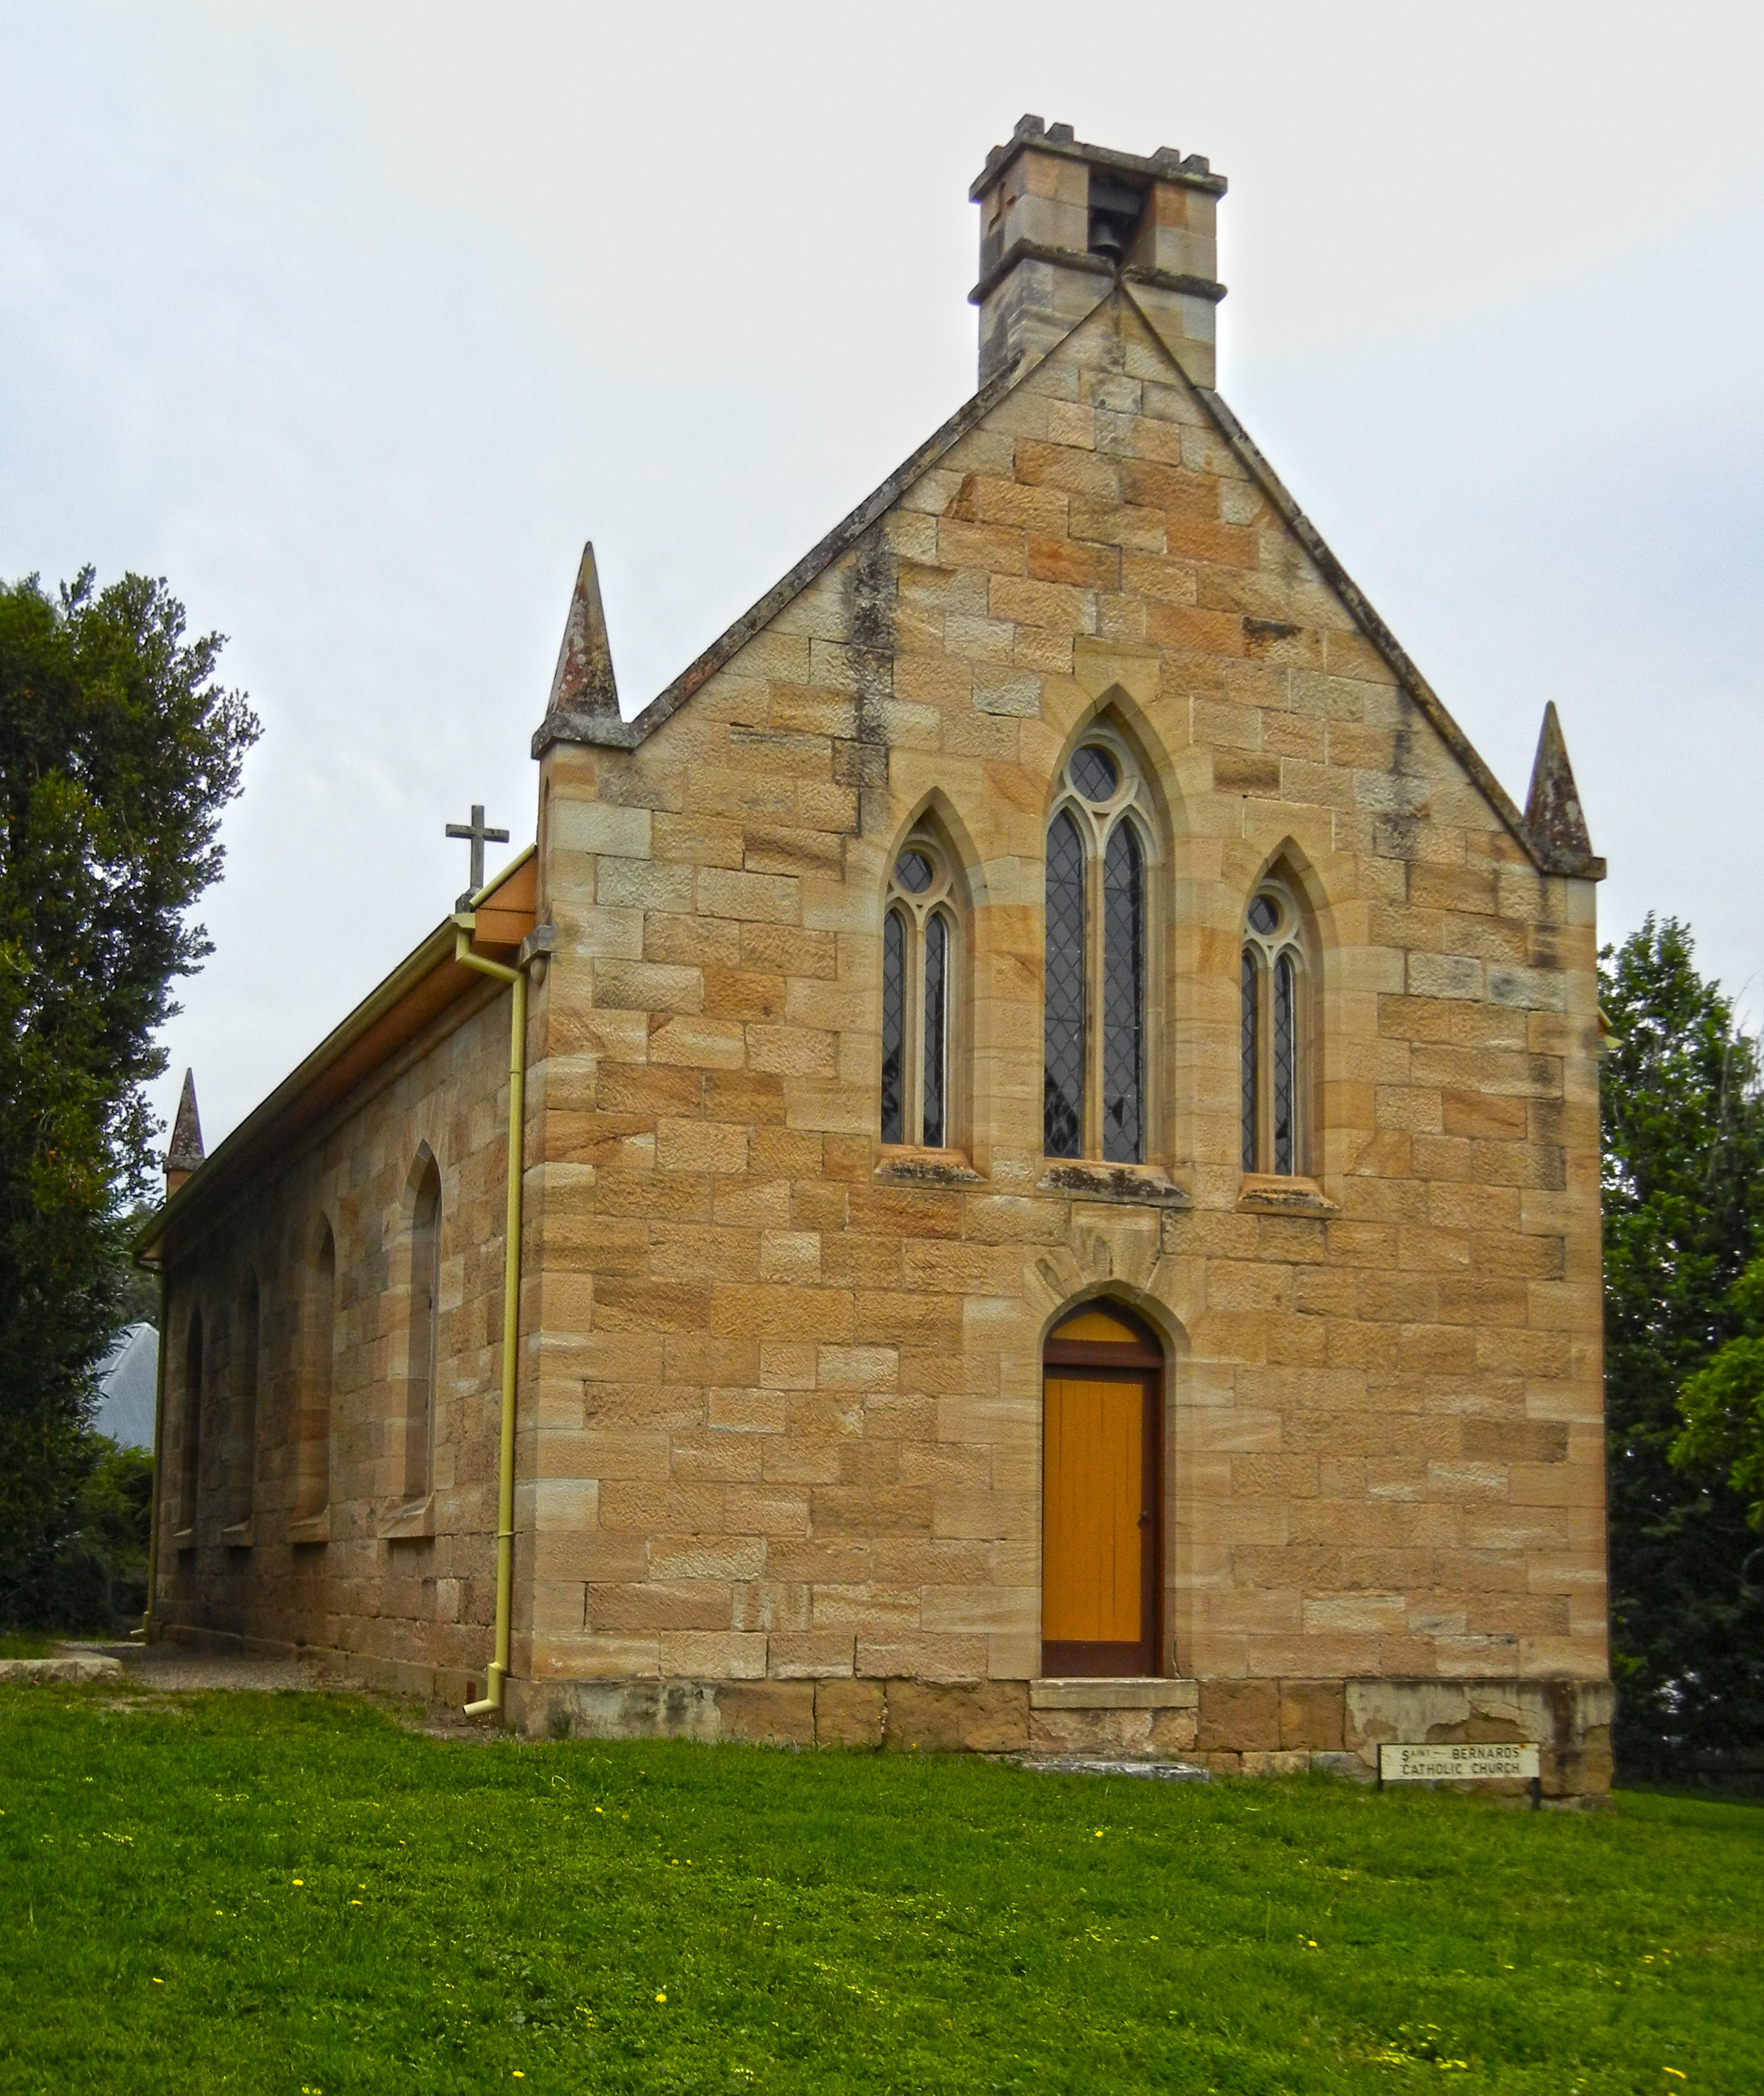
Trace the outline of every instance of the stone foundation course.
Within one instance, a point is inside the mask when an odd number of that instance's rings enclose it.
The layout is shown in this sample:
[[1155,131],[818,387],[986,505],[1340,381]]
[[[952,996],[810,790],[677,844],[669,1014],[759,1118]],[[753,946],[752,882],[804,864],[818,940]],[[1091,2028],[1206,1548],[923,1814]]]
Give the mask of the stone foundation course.
[[1292,1775],[1317,1769],[1370,1780],[1382,1743],[1526,1742],[1539,1746],[1543,1794],[1563,1798],[1605,1793],[1611,1784],[1609,1684],[1505,1679],[1456,1683],[1373,1679],[1283,1682],[1062,1681],[929,1683],[907,1679],[723,1682],[653,1679],[508,1684],[509,1717],[528,1738],[685,1738],[708,1744],[733,1741],[794,1748],[841,1748],[1157,1761],[1178,1755],[1213,1773],[1256,1776]]

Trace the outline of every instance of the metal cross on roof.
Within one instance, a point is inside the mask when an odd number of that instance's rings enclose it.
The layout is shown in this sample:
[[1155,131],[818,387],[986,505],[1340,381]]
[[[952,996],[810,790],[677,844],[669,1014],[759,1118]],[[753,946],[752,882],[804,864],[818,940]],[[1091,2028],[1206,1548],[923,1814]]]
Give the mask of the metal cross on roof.
[[473,804],[469,824],[448,823],[445,833],[448,838],[470,841],[470,884],[465,893],[458,897],[457,907],[463,910],[469,906],[471,897],[484,885],[484,846],[487,841],[505,843],[510,839],[509,830],[487,828],[485,823],[485,810],[482,804]]

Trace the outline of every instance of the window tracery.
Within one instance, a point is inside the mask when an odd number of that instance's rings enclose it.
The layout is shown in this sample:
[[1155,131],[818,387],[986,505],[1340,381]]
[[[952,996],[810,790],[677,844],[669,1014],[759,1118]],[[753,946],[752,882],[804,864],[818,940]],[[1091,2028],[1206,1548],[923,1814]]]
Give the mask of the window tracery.
[[939,841],[916,832],[899,852],[891,871],[884,918],[882,1059],[880,1129],[883,1143],[941,1148],[951,1144],[955,971],[958,942],[958,893],[952,861]]
[[1242,955],[1240,1024],[1242,1165],[1245,1172],[1297,1177],[1306,1170],[1305,1086],[1308,1081],[1309,1046],[1306,1035],[1307,979],[1303,917],[1287,886],[1278,881],[1264,882],[1251,899],[1246,914]]
[[1143,1163],[1146,1153],[1148,974],[1151,950],[1150,918],[1151,806],[1149,792],[1124,742],[1101,725],[1085,736],[1067,762],[1047,832],[1044,992],[1044,1153],[1051,1157],[1098,1156],[1111,1163]]

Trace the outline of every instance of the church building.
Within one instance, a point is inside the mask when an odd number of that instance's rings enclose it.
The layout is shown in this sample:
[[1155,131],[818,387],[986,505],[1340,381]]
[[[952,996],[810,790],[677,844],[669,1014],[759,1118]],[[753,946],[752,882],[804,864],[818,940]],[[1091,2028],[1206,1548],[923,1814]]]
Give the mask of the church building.
[[1379,1740],[1532,1740],[1551,1793],[1609,1783],[1595,858],[1552,708],[1521,812],[1216,391],[1216,212],[1226,184],[1201,157],[1107,151],[1027,116],[980,172],[979,391],[666,689],[629,719],[620,712],[590,548],[538,731],[535,829],[514,858],[474,890],[225,1141],[204,1158],[190,1091],[142,1255],[164,1277],[151,1636],[343,1660],[386,1686],[458,1701],[531,1732],[1168,1757],[1234,1771],[1372,1767]]

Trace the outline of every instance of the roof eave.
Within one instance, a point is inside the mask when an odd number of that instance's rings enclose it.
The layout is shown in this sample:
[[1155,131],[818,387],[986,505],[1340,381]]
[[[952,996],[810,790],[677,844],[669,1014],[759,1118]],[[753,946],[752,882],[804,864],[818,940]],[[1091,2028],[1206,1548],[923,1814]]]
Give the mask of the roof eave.
[[[459,927],[452,914],[433,929],[203,1160],[165,1201],[135,1236],[130,1250],[136,1263],[148,1266],[160,1263],[162,1246],[173,1230],[194,1216],[216,1190],[224,1190],[235,1166],[335,1063],[454,954]],[[537,845],[530,844],[469,897],[468,908],[474,910],[535,855]],[[461,995],[475,985],[461,985]]]

